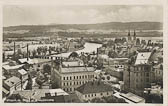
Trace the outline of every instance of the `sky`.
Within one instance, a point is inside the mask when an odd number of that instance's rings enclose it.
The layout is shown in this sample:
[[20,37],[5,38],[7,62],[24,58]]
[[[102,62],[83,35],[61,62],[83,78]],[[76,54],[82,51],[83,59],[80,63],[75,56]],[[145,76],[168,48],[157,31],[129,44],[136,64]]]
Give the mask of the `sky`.
[[61,5],[57,6],[31,5],[7,5],[3,7],[3,25],[4,27],[8,26],[25,25],[37,25],[58,24],[90,24],[108,22],[138,22],[145,21],[158,22],[162,22],[163,20],[163,9],[161,6],[157,5]]

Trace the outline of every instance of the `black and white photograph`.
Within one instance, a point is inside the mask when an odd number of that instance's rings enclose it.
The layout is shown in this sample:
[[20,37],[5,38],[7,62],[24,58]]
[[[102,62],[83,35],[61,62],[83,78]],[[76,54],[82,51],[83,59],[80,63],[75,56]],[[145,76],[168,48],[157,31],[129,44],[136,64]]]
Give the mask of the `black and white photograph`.
[[137,104],[141,103],[148,104],[163,104],[163,99],[164,95],[163,90],[163,33],[163,5],[102,5],[80,5],[76,4],[72,5],[23,5],[3,5],[2,10],[3,23],[2,36],[2,92],[1,90],[3,103],[85,103],[108,103]]

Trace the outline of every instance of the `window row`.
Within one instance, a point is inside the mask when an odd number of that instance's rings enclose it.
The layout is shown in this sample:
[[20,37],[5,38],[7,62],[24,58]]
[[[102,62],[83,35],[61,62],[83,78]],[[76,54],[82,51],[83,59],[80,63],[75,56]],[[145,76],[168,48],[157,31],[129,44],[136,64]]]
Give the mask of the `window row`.
[[[90,97],[96,97],[97,96],[96,92],[95,94],[87,94],[86,93],[85,98]],[[103,93],[100,93],[101,96],[103,96]],[[106,94],[107,95],[109,95],[108,91]]]
[[73,82],[64,82],[63,85],[65,86],[78,85],[82,85],[86,83],[87,82],[89,81],[75,81]]
[[143,67],[145,66],[138,66],[140,67],[135,67],[135,70],[140,71],[145,71],[143,70],[149,71],[151,68],[148,66]]
[[63,88],[64,91],[69,92],[74,91],[74,88]]
[[63,80],[68,80],[79,79],[83,79],[94,78],[94,75],[84,75],[82,76],[75,76],[63,77]]
[[147,77],[149,77],[149,73],[148,72],[146,73],[137,73],[139,72],[135,73],[136,77],[140,76],[144,76],[143,75]]

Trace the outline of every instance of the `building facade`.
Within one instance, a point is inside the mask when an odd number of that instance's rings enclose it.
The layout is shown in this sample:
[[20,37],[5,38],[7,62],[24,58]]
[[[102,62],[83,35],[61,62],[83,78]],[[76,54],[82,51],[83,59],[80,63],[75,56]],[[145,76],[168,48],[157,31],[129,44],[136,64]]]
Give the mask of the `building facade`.
[[71,67],[62,67],[61,64],[58,68],[54,68],[52,71],[51,77],[52,85],[57,88],[58,86],[58,88],[62,88],[63,90],[67,92],[71,92],[75,91],[76,88],[86,83],[86,82],[94,80],[96,76],[95,69],[92,67],[79,66]]

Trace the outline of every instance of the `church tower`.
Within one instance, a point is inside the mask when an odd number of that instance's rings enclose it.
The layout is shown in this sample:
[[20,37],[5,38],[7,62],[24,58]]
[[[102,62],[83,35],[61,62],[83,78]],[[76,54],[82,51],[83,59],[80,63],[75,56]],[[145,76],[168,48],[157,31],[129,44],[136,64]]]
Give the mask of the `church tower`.
[[131,38],[130,31],[129,29],[128,36],[128,44],[130,44],[132,39]]
[[136,33],[134,29],[133,41],[134,40],[136,40]]
[[136,33],[134,29],[133,41],[133,44],[136,45]]

